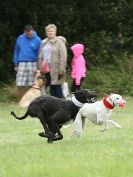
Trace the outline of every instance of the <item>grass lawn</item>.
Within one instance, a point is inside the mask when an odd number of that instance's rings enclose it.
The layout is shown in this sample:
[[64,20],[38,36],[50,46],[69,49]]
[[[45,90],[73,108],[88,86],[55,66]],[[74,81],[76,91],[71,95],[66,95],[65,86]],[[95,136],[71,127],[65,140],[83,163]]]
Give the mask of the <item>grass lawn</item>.
[[111,126],[110,130],[101,133],[99,130],[102,127],[91,124],[93,123],[87,122],[85,130],[83,134],[82,138],[78,139],[74,138],[69,139],[68,134],[70,128],[66,129],[62,129],[65,138],[61,141],[55,142],[51,144],[48,144],[45,139],[38,136],[38,132],[42,131],[42,127],[39,121],[30,117],[24,120],[20,121],[15,119],[10,115],[10,111],[13,110],[19,115],[21,115],[26,111],[19,108],[13,103],[0,103],[0,177],[132,177],[133,175],[133,98],[127,98],[127,104],[125,109],[120,109],[116,108],[112,114],[112,118],[117,121],[122,125],[123,129],[117,129]]

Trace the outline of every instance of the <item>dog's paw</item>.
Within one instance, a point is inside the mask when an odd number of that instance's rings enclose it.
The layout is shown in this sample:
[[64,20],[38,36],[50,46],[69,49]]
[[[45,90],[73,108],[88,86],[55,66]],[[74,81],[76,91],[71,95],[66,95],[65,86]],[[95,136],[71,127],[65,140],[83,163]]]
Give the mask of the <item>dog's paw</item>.
[[68,135],[70,138],[76,135],[76,131],[74,130],[70,132],[69,131]]
[[109,129],[106,128],[103,128],[99,130],[101,131],[99,132],[103,132]]
[[79,132],[75,130],[69,133],[69,138],[75,137],[80,138],[81,136],[81,132]]
[[45,134],[45,132],[41,132],[37,134],[41,137],[45,137],[48,138],[48,136],[49,135]]
[[123,127],[119,124],[117,123],[116,123],[115,122],[115,126],[120,129]]
[[50,144],[53,143],[53,140],[48,138],[47,142]]

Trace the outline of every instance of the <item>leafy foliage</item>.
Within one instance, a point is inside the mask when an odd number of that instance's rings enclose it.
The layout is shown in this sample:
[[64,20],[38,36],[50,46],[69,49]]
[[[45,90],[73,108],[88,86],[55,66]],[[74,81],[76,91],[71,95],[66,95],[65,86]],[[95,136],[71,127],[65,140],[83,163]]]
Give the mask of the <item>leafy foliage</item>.
[[[23,32],[23,28],[25,24],[32,24],[35,28],[35,29],[42,39],[45,37],[45,33],[44,28],[47,24],[52,23],[56,24],[58,28],[58,34],[67,37],[68,57],[68,68],[71,58],[70,47],[73,43],[80,42],[85,45],[85,56],[89,64],[89,68],[90,70],[96,67],[97,69],[102,68],[108,67],[109,64],[120,69],[121,66],[124,67],[123,65],[118,65],[122,63],[126,64],[124,60],[128,61],[132,53],[133,45],[133,38],[132,34],[133,28],[133,20],[132,16],[133,6],[133,2],[130,0],[120,0],[116,1],[112,0],[89,0],[81,1],[83,0],[72,1],[46,0],[25,0],[21,1],[17,0],[5,0],[0,2],[1,9],[0,14],[0,34],[1,38],[0,53],[1,53],[0,58],[0,82],[9,83],[15,74],[13,70],[13,61],[12,63],[14,45],[17,36]],[[118,57],[123,55],[127,57]]]

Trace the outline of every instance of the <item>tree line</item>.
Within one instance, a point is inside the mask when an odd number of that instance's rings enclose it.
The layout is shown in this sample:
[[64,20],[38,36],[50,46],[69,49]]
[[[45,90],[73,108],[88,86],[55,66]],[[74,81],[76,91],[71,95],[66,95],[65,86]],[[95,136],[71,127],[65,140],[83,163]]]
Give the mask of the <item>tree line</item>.
[[44,27],[50,23],[54,23],[58,28],[58,34],[66,37],[67,41],[68,55],[68,68],[71,58],[70,47],[73,43],[80,42],[85,45],[85,56],[89,63],[90,69],[94,67],[101,67],[107,65],[107,64],[116,66],[118,62],[117,56],[125,54],[131,55],[133,47],[133,37],[132,33],[133,29],[133,19],[132,15],[133,9],[133,0],[93,0],[71,0],[66,1],[62,0],[22,0],[24,1],[16,0],[5,0],[0,2],[0,37],[1,41],[0,48],[0,82],[8,82],[14,77],[13,66],[12,57],[13,59],[13,52],[16,38],[23,32],[23,27],[27,24],[32,24],[39,35],[43,39],[45,35]]

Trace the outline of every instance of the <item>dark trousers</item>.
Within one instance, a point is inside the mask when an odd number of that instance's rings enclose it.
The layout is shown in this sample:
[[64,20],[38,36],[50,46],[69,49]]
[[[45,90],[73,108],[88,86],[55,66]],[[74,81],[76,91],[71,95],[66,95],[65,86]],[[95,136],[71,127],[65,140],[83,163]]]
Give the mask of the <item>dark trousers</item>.
[[51,83],[51,79],[50,72],[46,73],[45,74],[45,87],[46,89],[49,85],[50,88]]
[[51,95],[59,98],[65,98],[63,96],[62,89],[61,85],[51,85],[50,87],[50,91]]
[[81,80],[80,85],[76,85],[75,79],[74,78],[71,86],[71,92],[74,92],[80,90],[81,84],[84,79],[85,78],[81,78]]
[[50,73],[45,73],[46,84],[45,88],[47,88],[49,85],[50,89],[50,94],[53,96],[60,98],[64,98],[63,95],[62,90],[62,86],[60,85],[51,85],[51,78]]

